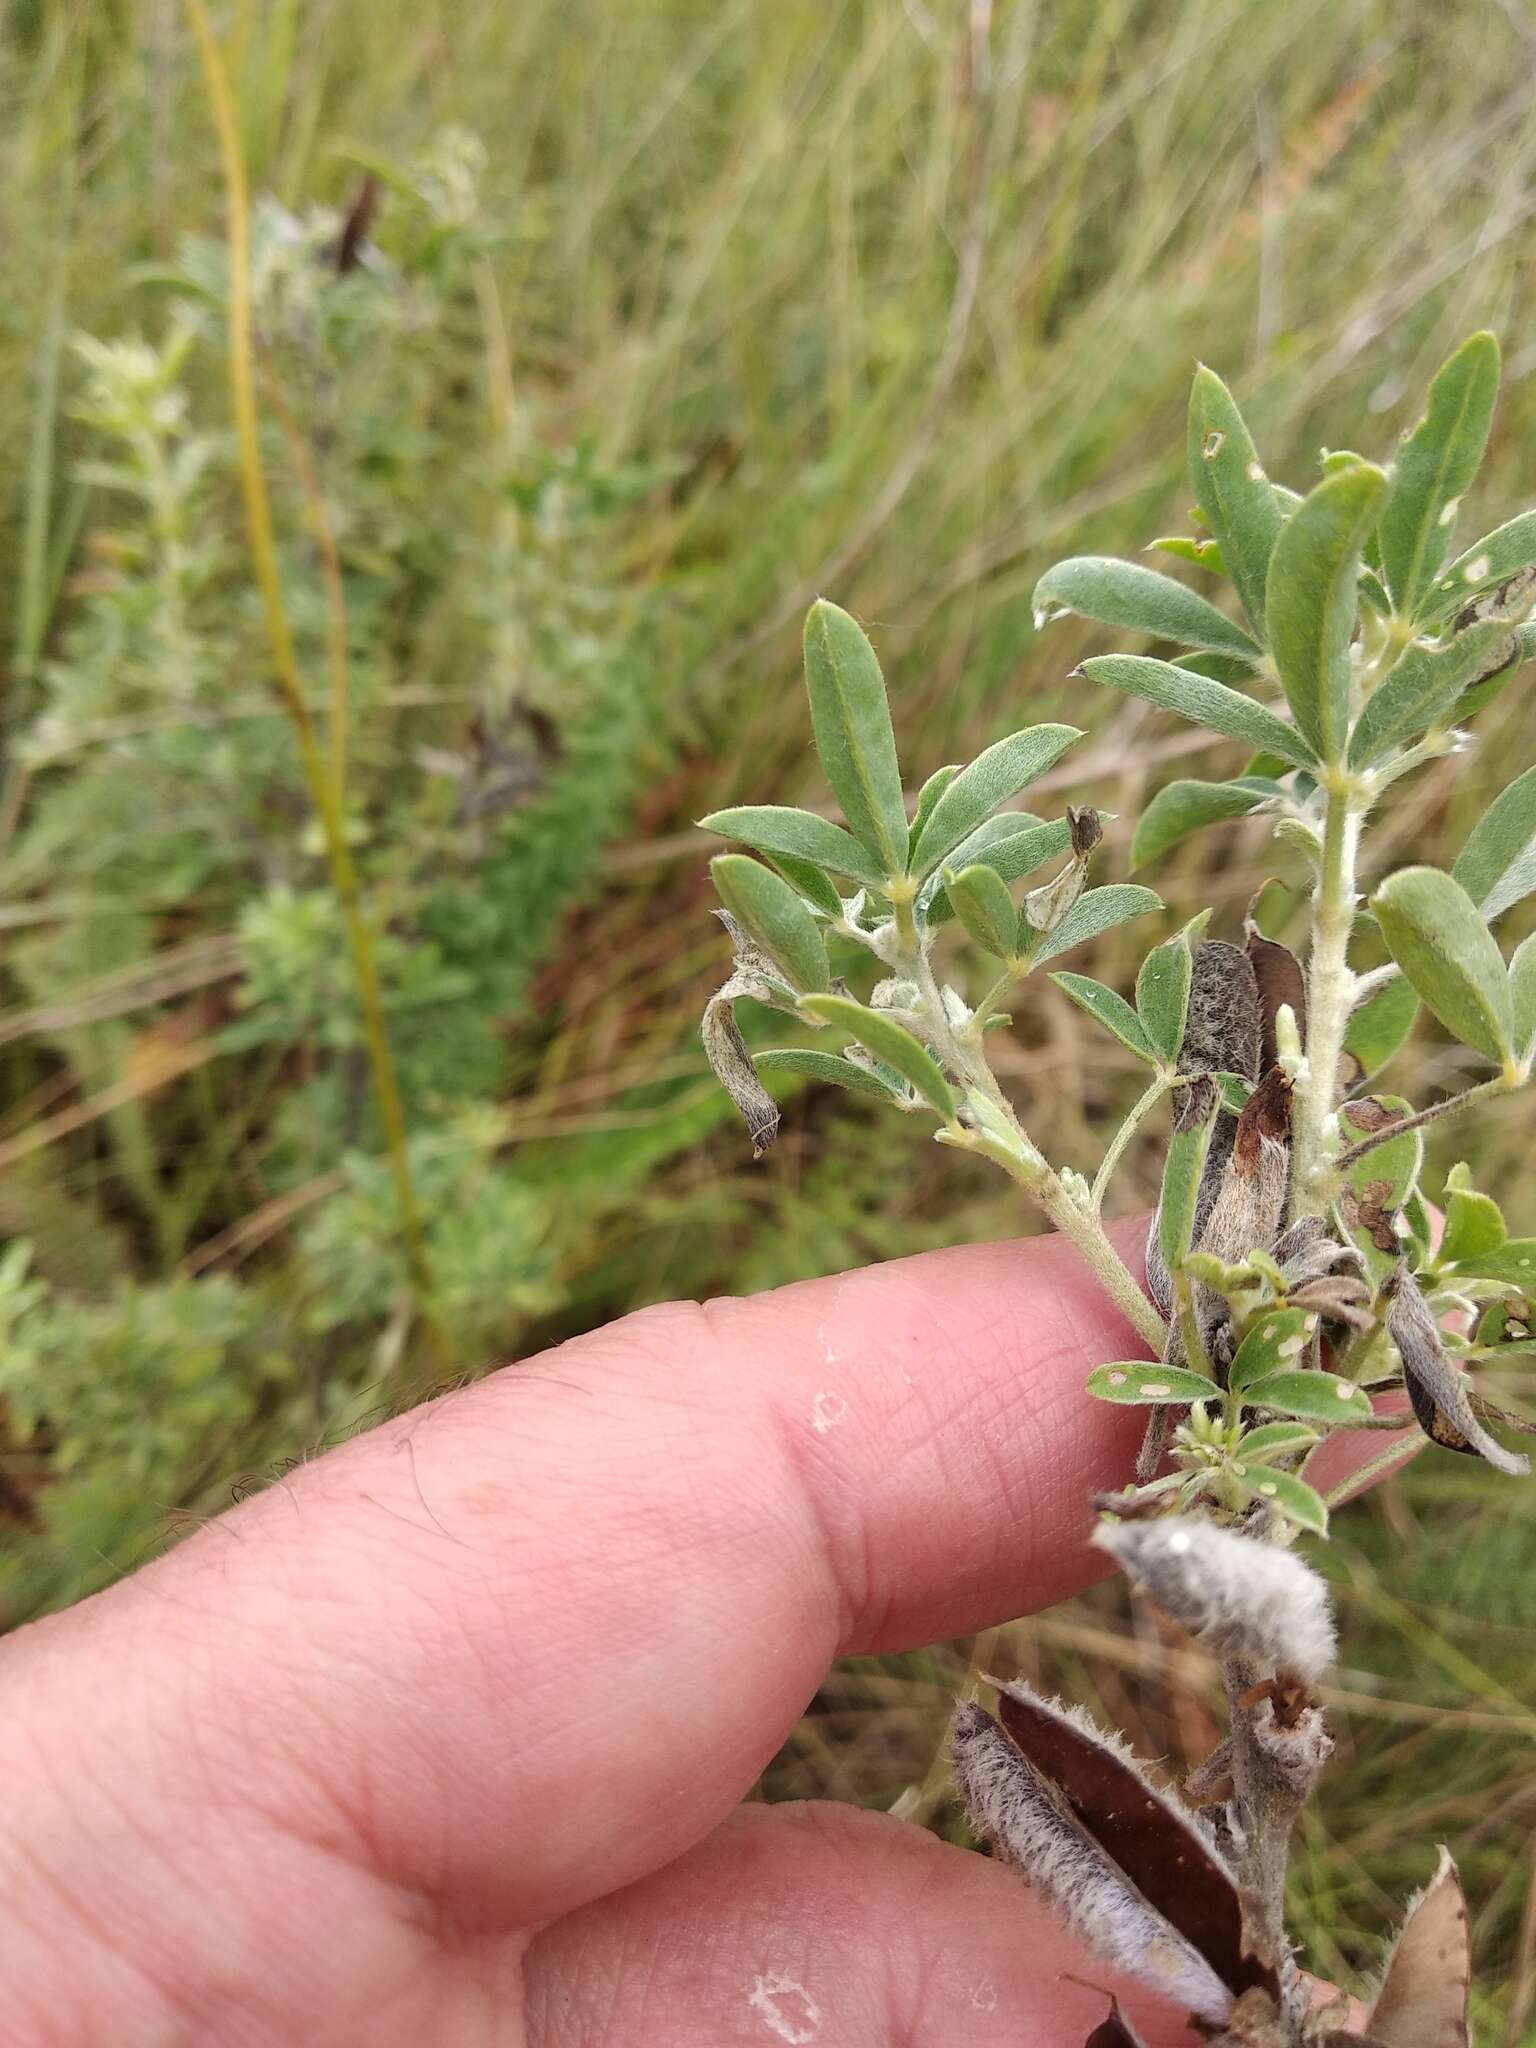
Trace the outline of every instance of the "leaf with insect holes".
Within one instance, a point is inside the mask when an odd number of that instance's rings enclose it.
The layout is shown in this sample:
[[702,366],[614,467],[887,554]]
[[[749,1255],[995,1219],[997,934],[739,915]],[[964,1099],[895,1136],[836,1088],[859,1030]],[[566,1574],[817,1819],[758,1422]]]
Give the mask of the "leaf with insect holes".
[[1461,554],[1440,577],[1420,611],[1426,621],[1434,622],[1458,612],[1474,600],[1499,588],[1536,564],[1536,511],[1524,511],[1483,537]]
[[1500,352],[1495,336],[1485,331],[1471,335],[1440,368],[1430,384],[1425,416],[1401,444],[1394,459],[1391,488],[1381,512],[1379,534],[1384,580],[1400,615],[1411,616],[1441,567],[1458,502],[1476,476],[1489,434],[1500,377]]
[[939,795],[912,850],[911,873],[923,877],[965,840],[992,812],[1049,769],[1082,734],[1080,729],[1062,724],[1043,724],[1014,733],[992,745],[953,778]]
[[1037,582],[1032,599],[1037,627],[1072,612],[1096,622],[1196,648],[1228,653],[1255,664],[1261,651],[1245,632],[1202,597],[1176,581],[1141,565],[1113,558],[1076,557],[1057,563]]
[[785,806],[740,806],[711,813],[699,821],[702,828],[739,841],[774,859],[782,856],[809,862],[872,888],[883,888],[883,875],[864,848],[841,827],[816,814]]
[[1237,1445],[1235,1455],[1239,1463],[1250,1465],[1268,1464],[1319,1442],[1318,1433],[1299,1421],[1274,1421],[1246,1431]]
[[1085,892],[1055,927],[1042,935],[1032,954],[1034,964],[1040,964],[1096,937],[1133,918],[1163,908],[1162,901],[1152,890],[1134,884],[1110,884]]
[[1514,1019],[1516,1049],[1524,1059],[1528,1055],[1536,1036],[1536,933],[1519,944],[1510,961],[1509,978]]
[[722,855],[711,861],[711,875],[723,903],[740,925],[785,974],[792,988],[808,992],[826,989],[831,975],[822,932],[798,893],[777,873],[745,855]]
[[1420,1007],[1418,995],[1406,978],[1399,974],[1352,1012],[1345,1032],[1345,1048],[1358,1063],[1361,1079],[1369,1079],[1384,1068],[1410,1035]]
[[1187,453],[1190,482],[1206,524],[1221,549],[1223,560],[1256,633],[1264,635],[1266,582],[1270,559],[1284,519],[1281,502],[1264,474],[1251,437],[1237,405],[1220,377],[1202,364],[1193,381],[1188,418]]
[[1313,1317],[1305,1310],[1287,1308],[1271,1311],[1251,1327],[1237,1349],[1229,1374],[1229,1385],[1235,1390],[1244,1389],[1252,1380],[1292,1368],[1304,1351]]
[[1203,1173],[1210,1145],[1212,1119],[1208,1116],[1186,1129],[1175,1129],[1168,1142],[1155,1227],[1157,1250],[1168,1273],[1174,1272],[1190,1248]]
[[1130,865],[1137,869],[1162,855],[1194,832],[1210,824],[1249,815],[1261,805],[1284,798],[1283,787],[1270,777],[1249,776],[1222,783],[1179,778],[1156,791],[1137,823],[1130,848]]
[[[1416,1192],[1424,1155],[1423,1132],[1412,1129],[1387,1138],[1348,1167],[1337,1206],[1346,1237],[1362,1255],[1372,1280],[1380,1284],[1395,1267],[1404,1252],[1399,1225]],[[1339,1113],[1344,1141],[1351,1145],[1412,1114],[1412,1106],[1404,1097],[1381,1093],[1341,1105]]]
[[1312,1421],[1342,1424],[1370,1420],[1371,1408],[1368,1396],[1351,1382],[1322,1371],[1281,1371],[1247,1381],[1241,1390],[1245,1406]]
[[810,608],[804,631],[804,660],[813,731],[823,770],[854,835],[886,876],[905,872],[908,841],[906,809],[885,684],[877,657],[866,636],[849,614],[823,599]]
[[1187,1405],[1192,1402],[1219,1397],[1220,1390],[1212,1380],[1198,1373],[1157,1363],[1131,1362],[1107,1363],[1094,1369],[1086,1384],[1088,1392],[1097,1398],[1117,1405]]
[[1411,1903],[1369,2018],[1368,2027],[1386,2048],[1471,2048],[1469,2009],[1471,1962],[1468,1917],[1457,1868],[1442,1846],[1436,1873],[1427,1888]]
[[1304,1481],[1277,1468],[1261,1466],[1235,1480],[1248,1499],[1262,1502],[1301,1528],[1321,1536],[1326,1535],[1328,1527],[1328,1509],[1321,1496]]
[[1508,1229],[1498,1202],[1473,1187],[1468,1166],[1459,1162],[1447,1176],[1444,1203],[1444,1226],[1437,1257],[1442,1264],[1452,1265],[1490,1255],[1508,1240]]
[[799,1006],[803,1011],[845,1031],[868,1051],[899,1073],[948,1123],[954,1120],[956,1106],[952,1091],[933,1056],[894,1019],[846,997],[828,994],[804,996]]
[[1092,978],[1059,970],[1050,977],[1068,996],[1111,1033],[1137,1057],[1151,1064],[1156,1064],[1157,1055],[1135,1010],[1116,992]]
[[1136,982],[1136,1009],[1146,1036],[1166,1065],[1175,1062],[1183,1042],[1189,1005],[1193,970],[1193,945],[1209,920],[1207,912],[1148,954],[1141,965]]
[[834,1084],[854,1092],[875,1097],[889,1104],[902,1101],[874,1072],[844,1057],[805,1048],[783,1048],[762,1052],[752,1056],[759,1075],[792,1075],[823,1083]]
[[[1006,883],[1017,880],[1070,848],[1070,826],[1066,819],[1043,823],[1026,813],[1003,813],[987,819],[952,852],[948,864],[957,871],[979,863],[992,867]],[[933,871],[919,889],[916,906],[919,920],[935,928],[954,917],[939,870]]]
[[1452,875],[1474,902],[1484,919],[1491,922],[1536,889],[1536,766],[1527,770],[1503,790],[1480,819],[1453,865]]
[[1470,894],[1454,877],[1429,867],[1412,867],[1391,875],[1370,901],[1392,956],[1424,1002],[1455,1037],[1501,1065],[1513,1055],[1514,1021],[1508,978],[1503,960]]
[[1001,961],[1012,958],[1017,951],[1018,914],[1007,885],[993,868],[978,862],[957,873],[947,867],[943,870],[946,895],[957,919],[970,937],[986,951]]
[[1318,758],[1329,763],[1343,760],[1348,740],[1351,691],[1350,645],[1356,624],[1361,550],[1388,485],[1385,473],[1363,463],[1323,479],[1283,526],[1271,557],[1266,596],[1266,613],[1270,641],[1281,682],[1299,730]]
[[1092,657],[1081,664],[1081,673],[1093,681],[1144,700],[1214,732],[1237,739],[1302,768],[1315,765],[1315,754],[1301,733],[1255,699],[1184,666],[1133,654]]
[[1349,764],[1356,769],[1366,768],[1388,753],[1415,740],[1429,729],[1449,723],[1465,693],[1496,677],[1521,658],[1520,635],[1504,622],[1491,621],[1473,625],[1441,648],[1430,648],[1418,642],[1408,648],[1369,699],[1349,741]]

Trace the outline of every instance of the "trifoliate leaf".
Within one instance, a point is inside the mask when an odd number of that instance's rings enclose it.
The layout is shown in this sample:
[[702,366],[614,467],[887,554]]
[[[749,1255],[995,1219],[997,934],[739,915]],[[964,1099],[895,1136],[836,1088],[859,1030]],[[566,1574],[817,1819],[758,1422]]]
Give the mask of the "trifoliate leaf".
[[846,997],[817,993],[801,999],[801,1010],[841,1029],[908,1081],[947,1123],[953,1121],[956,1107],[953,1093],[938,1064],[924,1046],[892,1018]]

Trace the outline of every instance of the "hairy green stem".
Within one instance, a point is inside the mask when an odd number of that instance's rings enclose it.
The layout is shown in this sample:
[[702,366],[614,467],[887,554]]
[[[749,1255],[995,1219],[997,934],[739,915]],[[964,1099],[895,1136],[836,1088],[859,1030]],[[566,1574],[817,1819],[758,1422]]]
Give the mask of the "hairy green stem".
[[1444,1120],[1482,1101],[1511,1092],[1522,1083],[1502,1073],[1370,1133],[1339,1155],[1334,1163],[1336,1172],[1345,1172],[1378,1147],[1404,1134]]
[[1356,995],[1355,979],[1347,958],[1356,909],[1356,864],[1362,811],[1353,790],[1329,792],[1308,978],[1307,1064],[1297,1089],[1293,1120],[1292,1219],[1325,1213],[1328,1198],[1327,1179],[1338,1137],[1336,1113],[1339,1071],[1347,1026]]

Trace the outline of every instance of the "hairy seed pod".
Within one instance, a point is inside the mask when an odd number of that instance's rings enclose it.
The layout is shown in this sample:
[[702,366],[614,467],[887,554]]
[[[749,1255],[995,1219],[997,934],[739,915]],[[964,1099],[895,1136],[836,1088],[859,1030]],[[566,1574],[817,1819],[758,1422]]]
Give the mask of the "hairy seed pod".
[[1530,1471],[1529,1459],[1505,1449],[1484,1427],[1474,1410],[1462,1374],[1446,1354],[1439,1329],[1413,1274],[1402,1264],[1389,1276],[1384,1289],[1390,1300],[1386,1326],[1401,1358],[1405,1382],[1416,1418],[1429,1438],[1443,1447],[1482,1458],[1503,1473],[1518,1477]]

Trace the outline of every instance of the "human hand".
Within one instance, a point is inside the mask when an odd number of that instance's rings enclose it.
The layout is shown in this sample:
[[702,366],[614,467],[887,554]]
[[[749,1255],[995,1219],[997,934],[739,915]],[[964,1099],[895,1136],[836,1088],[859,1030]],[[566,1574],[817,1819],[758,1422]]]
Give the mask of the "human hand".
[[[115,2048],[362,2048],[772,2048],[787,2041],[827,2048],[1056,2048],[1083,2040],[1106,2006],[1065,1972],[1104,1979],[1012,1873],[884,1815],[826,1803],[738,1806],[838,1656],[894,1651],[973,1631],[1062,1598],[1104,1568],[1086,1544],[1089,1493],[1125,1479],[1142,1418],[1083,1397],[1085,1371],[1135,1344],[1067,1245],[1050,1239],[939,1252],[751,1299],[650,1309],[374,1429],[223,1516],[134,1578],[0,1645],[5,2040],[22,2048],[112,2042]],[[1143,1992],[1116,1986],[1153,2048],[1191,2038]],[[1369,1451],[1335,1439],[1333,1479]]]

